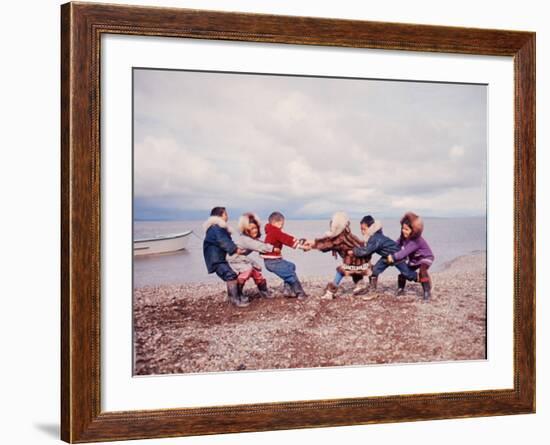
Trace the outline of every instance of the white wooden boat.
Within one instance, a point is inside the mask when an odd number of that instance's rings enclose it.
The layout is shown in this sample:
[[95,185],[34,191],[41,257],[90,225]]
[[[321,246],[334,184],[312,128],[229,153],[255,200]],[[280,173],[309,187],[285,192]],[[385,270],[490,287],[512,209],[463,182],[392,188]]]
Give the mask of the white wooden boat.
[[150,255],[155,254],[161,254],[179,251],[184,249],[193,230],[188,230],[188,231],[178,234],[168,236],[145,239],[134,240],[133,247],[134,256]]

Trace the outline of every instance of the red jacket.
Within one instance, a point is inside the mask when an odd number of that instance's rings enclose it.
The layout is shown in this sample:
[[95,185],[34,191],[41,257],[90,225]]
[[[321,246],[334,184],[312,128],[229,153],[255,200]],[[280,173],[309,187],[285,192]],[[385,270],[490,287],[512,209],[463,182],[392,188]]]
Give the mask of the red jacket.
[[[299,240],[296,238],[284,232],[279,228],[269,223],[265,225],[265,231],[266,235],[265,239],[265,243],[273,245],[276,248],[282,249],[284,244],[285,245],[292,248],[296,248],[298,246]],[[277,259],[282,258],[282,253],[266,253],[262,255],[264,259]]]

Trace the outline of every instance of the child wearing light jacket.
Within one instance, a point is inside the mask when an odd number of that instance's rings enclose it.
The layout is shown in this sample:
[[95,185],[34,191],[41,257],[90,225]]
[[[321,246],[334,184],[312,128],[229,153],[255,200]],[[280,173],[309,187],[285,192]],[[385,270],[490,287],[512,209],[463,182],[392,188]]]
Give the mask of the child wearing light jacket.
[[241,293],[246,281],[252,278],[257,286],[261,296],[264,298],[272,298],[273,294],[269,291],[266,280],[262,274],[262,266],[249,255],[253,252],[279,254],[280,250],[272,245],[260,241],[261,234],[260,230],[261,224],[259,218],[254,213],[245,213],[239,218],[238,225],[240,236],[235,242],[238,247],[243,250],[242,254],[235,253],[228,258],[228,261],[233,270],[238,274],[237,279]]

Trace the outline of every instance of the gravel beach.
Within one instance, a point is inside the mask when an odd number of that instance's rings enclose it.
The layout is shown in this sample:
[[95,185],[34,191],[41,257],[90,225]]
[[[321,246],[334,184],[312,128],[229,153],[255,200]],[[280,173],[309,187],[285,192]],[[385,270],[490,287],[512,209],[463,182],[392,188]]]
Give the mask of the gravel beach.
[[337,298],[327,301],[320,298],[330,277],[301,277],[305,290],[311,296],[303,302],[283,297],[281,281],[276,278],[268,279],[268,284],[277,296],[273,299],[259,299],[253,283],[248,283],[244,290],[253,300],[249,307],[240,309],[228,304],[224,283],[159,286],[150,286],[134,289],[134,375],[143,375],[318,367],[486,359],[486,259],[485,252],[476,252],[453,260],[440,271],[431,274],[434,286],[431,301],[423,302],[421,298],[421,285],[408,282],[406,296],[395,297],[395,277],[381,275],[375,299],[367,301],[351,295],[353,285],[349,279],[345,280]]

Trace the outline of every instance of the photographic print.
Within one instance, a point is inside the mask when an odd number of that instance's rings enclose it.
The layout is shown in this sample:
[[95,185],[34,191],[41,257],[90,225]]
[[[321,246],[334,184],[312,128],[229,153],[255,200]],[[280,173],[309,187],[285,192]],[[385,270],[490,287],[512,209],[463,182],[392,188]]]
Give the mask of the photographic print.
[[486,359],[486,255],[487,85],[418,81],[133,68],[133,371],[135,376],[399,364]]

